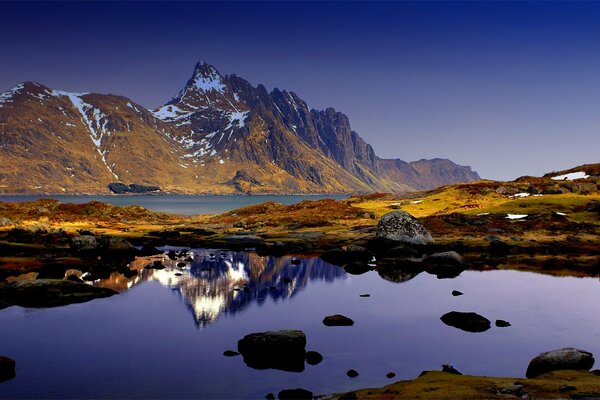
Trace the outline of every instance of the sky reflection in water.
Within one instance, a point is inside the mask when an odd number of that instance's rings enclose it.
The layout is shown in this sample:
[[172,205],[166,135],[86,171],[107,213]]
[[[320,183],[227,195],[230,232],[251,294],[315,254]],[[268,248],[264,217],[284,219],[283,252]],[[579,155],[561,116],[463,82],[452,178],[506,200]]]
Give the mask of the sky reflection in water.
[[[511,271],[465,272],[456,279],[441,280],[424,272],[401,283],[385,280],[374,271],[359,276],[347,275],[342,269],[315,258],[303,258],[301,265],[291,265],[290,258],[260,257],[251,252],[225,252],[197,249],[190,263],[179,260],[165,261],[165,270],[143,269],[152,259],[139,259],[131,265],[141,273],[130,281],[117,274],[101,283],[124,291],[121,295],[82,304],[44,310],[31,310],[14,307],[0,311],[0,353],[17,359],[17,377],[0,385],[0,397],[128,397],[261,398],[268,393],[291,387],[304,387],[318,394],[387,384],[386,372],[396,371],[398,379],[413,378],[425,369],[439,369],[441,364],[452,363],[463,373],[523,377],[528,361],[540,352],[569,345],[600,354],[596,333],[600,330],[600,289],[597,278],[561,278]],[[302,329],[307,335],[307,350],[320,351],[325,361],[300,373],[249,369],[240,357],[223,357],[223,350],[236,349],[236,341],[248,333],[276,329]],[[503,319],[513,323],[509,328],[492,328],[484,333],[469,333],[443,324],[439,317],[449,311],[475,311],[491,320]],[[354,327],[325,327],[321,322],[324,316],[339,312],[355,320]],[[359,378],[349,379],[344,373],[352,367],[360,372]],[[385,278],[404,280],[411,276],[399,274]],[[455,289],[466,293],[454,298],[450,293]],[[371,298],[358,297],[370,292]]]

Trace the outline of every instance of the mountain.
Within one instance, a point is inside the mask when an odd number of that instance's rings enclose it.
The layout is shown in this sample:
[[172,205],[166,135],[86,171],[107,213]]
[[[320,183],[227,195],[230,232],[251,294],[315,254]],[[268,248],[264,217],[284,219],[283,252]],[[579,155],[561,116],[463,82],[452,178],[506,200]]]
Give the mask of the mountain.
[[194,194],[279,193],[350,193],[380,191],[399,192],[436,187],[445,184],[478,180],[479,176],[468,167],[460,166],[448,160],[437,159],[412,162],[382,159],[376,156],[373,148],[351,129],[348,117],[332,108],[321,110],[310,109],[295,93],[275,89],[269,93],[263,85],[254,86],[236,75],[222,75],[211,65],[199,62],[183,90],[163,107],[150,111],[122,96],[57,91],[34,82],[26,82],[0,95],[0,163],[4,166],[0,172],[0,193],[109,193],[108,184],[116,182],[160,187],[165,192]]

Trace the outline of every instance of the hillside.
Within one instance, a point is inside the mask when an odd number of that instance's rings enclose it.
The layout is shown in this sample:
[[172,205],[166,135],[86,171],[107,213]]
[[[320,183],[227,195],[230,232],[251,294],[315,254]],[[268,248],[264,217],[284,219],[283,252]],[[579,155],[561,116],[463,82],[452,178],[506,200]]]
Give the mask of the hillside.
[[193,194],[328,193],[363,193],[375,191],[403,192],[431,188],[446,184],[478,180],[479,176],[468,167],[460,166],[448,160],[437,159],[412,162],[382,159],[376,156],[373,149],[351,127],[347,116],[330,108],[321,111],[312,109],[294,93],[275,89],[269,93],[263,85],[254,86],[235,75],[223,76],[214,67],[204,63],[198,63],[183,90],[164,106],[150,112],[126,97],[107,94],[72,93],[55,90],[34,82],[26,82],[0,95],[0,162],[4,167],[0,172],[0,193],[91,194],[109,193],[108,184],[116,182],[160,187],[163,192]]

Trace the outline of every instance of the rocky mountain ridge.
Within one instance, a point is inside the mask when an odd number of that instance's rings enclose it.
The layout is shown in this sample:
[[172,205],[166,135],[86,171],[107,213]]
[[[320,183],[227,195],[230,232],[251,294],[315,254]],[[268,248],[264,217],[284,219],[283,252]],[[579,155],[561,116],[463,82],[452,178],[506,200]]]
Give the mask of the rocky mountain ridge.
[[33,82],[26,82],[0,95],[0,162],[4,167],[0,172],[0,193],[108,193],[108,184],[117,182],[160,187],[163,192],[192,194],[331,193],[362,193],[376,191],[400,192],[430,188],[445,184],[476,180],[480,177],[470,169],[442,159],[424,160],[408,163],[401,160],[388,160],[377,157],[371,146],[352,130],[347,116],[330,108],[321,111],[312,109],[294,93],[277,89],[270,92],[262,85],[255,86],[235,75],[222,75],[211,65],[199,62],[183,90],[163,107],[150,111],[123,96],[61,92]]

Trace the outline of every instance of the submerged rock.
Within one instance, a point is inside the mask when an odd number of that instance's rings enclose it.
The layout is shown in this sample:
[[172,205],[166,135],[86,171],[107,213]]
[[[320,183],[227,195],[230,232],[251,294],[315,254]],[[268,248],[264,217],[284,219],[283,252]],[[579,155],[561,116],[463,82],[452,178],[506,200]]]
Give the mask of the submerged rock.
[[469,332],[474,333],[487,331],[491,326],[490,320],[474,312],[461,312],[453,311],[443,315],[440,319],[447,325]]
[[278,369],[287,371],[300,372],[304,370],[304,363],[306,356],[306,337],[303,331],[297,330],[282,330],[280,331],[270,331],[254,333],[247,335],[238,341],[238,352],[242,354],[244,361],[249,367],[257,369]]
[[545,373],[558,370],[590,370],[594,364],[595,361],[592,353],[574,348],[563,348],[539,354],[531,360],[527,369],[526,374],[527,378],[532,378]]
[[60,306],[69,304],[86,302],[95,299],[108,297],[119,293],[109,288],[96,287],[83,283],[64,280],[51,280],[39,279],[34,281],[11,284],[0,286],[0,301],[10,304],[25,307],[40,308]]
[[0,382],[12,379],[16,376],[16,362],[12,359],[4,356],[0,356]]
[[507,327],[511,326],[510,322],[503,320],[496,320],[495,323],[496,327]]
[[424,226],[414,217],[408,213],[403,211],[394,211],[383,216],[378,223],[376,233],[376,238],[386,239],[395,242],[413,245],[424,245],[433,244],[433,239]]
[[351,326],[355,323],[354,322],[353,320],[347,317],[340,314],[335,314],[337,315],[326,316],[323,320],[323,324],[327,326]]

